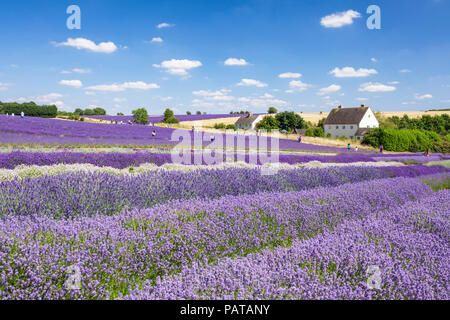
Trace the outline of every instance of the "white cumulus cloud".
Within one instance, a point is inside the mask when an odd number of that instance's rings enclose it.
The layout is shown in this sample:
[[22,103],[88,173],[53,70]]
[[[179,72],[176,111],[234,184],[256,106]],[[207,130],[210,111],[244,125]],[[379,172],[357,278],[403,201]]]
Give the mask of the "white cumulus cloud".
[[82,82],[79,80],[62,80],[59,82],[61,85],[72,86],[70,87],[81,88],[83,86]]
[[303,75],[299,73],[286,72],[286,73],[279,74],[278,78],[299,78]]
[[8,83],[1,83],[0,81],[0,91],[5,91],[9,89],[7,88],[11,85]]
[[351,77],[365,77],[369,76],[373,74],[377,74],[378,73],[375,69],[371,69],[361,68],[357,70],[356,70],[352,67],[345,67],[341,69],[337,67],[335,69],[329,72],[329,74],[333,74],[334,76],[338,78]]
[[358,91],[363,92],[386,92],[395,91],[396,89],[397,88],[393,86],[389,86],[381,83],[374,83],[371,82],[367,83],[361,84],[360,89],[359,87]]
[[289,86],[291,89],[286,91],[287,93],[291,93],[297,91],[304,91],[308,89],[311,85],[305,83],[300,80],[293,80],[289,82]]
[[164,28],[174,27],[175,25],[176,24],[171,24],[164,22],[157,25],[158,30],[159,29]]
[[347,10],[349,11],[340,12],[329,15],[321,18],[321,25],[328,28],[337,28],[352,24],[353,23],[353,19],[362,17],[360,16],[362,15],[358,12],[353,10]]
[[269,86],[267,84],[262,82],[258,80],[251,79],[247,79],[243,78],[237,85],[238,86],[250,86],[261,87],[265,87]]
[[126,91],[124,90],[130,89],[143,90],[156,89],[160,88],[160,86],[154,83],[148,83],[150,84],[140,81],[136,81],[138,82],[130,82],[110,84],[99,85],[88,87],[87,89],[96,91],[117,92]]
[[153,66],[157,68],[161,68],[166,69],[166,72],[171,73],[169,74],[176,75],[187,76],[188,74],[187,70],[189,70],[203,66],[201,62],[196,60],[181,59],[181,60],[176,59],[173,59],[164,61],[160,64],[154,64]]
[[221,96],[225,95],[230,92],[231,92],[231,90],[225,89],[221,89],[216,91],[204,90],[193,91],[192,93],[195,95],[204,97]]
[[415,94],[415,98],[418,100],[430,99],[434,97],[430,94],[426,94],[422,95]]
[[159,37],[153,37],[151,41],[153,43],[162,43],[163,41],[163,39]]
[[224,63],[224,65],[231,66],[245,66],[250,64],[246,61],[247,60],[240,58],[242,59],[232,58],[228,58]]
[[102,42],[98,44],[90,40],[83,38],[78,38],[74,39],[69,37],[66,42],[59,43],[55,43],[56,46],[64,46],[73,47],[79,50],[86,50],[99,53],[104,53],[109,54],[114,52],[119,48],[112,42]]
[[321,96],[323,96],[327,94],[339,91],[341,88],[341,86],[339,85],[333,84],[327,87],[323,88],[322,88],[319,90],[317,94]]

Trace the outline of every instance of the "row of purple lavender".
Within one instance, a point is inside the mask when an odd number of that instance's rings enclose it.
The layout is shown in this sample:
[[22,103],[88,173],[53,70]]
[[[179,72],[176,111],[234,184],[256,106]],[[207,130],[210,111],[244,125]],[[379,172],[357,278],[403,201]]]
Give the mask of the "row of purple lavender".
[[[274,188],[266,193],[251,195],[234,183],[230,189],[238,196],[228,195],[216,200],[204,199],[181,200],[141,211],[131,210],[113,215],[104,215],[113,203],[122,197],[123,189],[130,189],[128,181],[122,181],[115,193],[101,187],[107,185],[104,176],[96,177],[97,184],[82,176],[75,181],[64,175],[43,181],[29,180],[20,182],[7,193],[11,200],[0,200],[4,214],[0,223],[0,299],[111,299],[122,297],[137,299],[353,299],[448,299],[449,215],[450,192],[446,191],[435,193],[418,179],[398,178],[358,182],[332,187],[324,181],[315,184],[319,189],[281,193]],[[79,269],[80,287],[75,291],[66,286],[67,271]],[[84,211],[74,219],[62,219],[54,214],[43,214],[43,210],[54,213],[72,212],[76,207]],[[173,193],[178,188],[180,177],[172,176],[168,192]],[[23,213],[5,212],[12,204],[26,209]],[[144,188],[135,191],[143,201],[150,193]],[[220,174],[232,184],[232,170]],[[106,199],[104,212],[97,205],[98,199]],[[368,271],[371,266],[379,269],[379,277]],[[35,193],[30,193],[25,186],[34,184]],[[76,184],[85,184],[80,194]],[[228,187],[223,181],[215,187]],[[86,196],[97,200],[86,203]],[[310,175],[306,182],[316,181]],[[96,210],[100,210],[96,216],[89,215]],[[148,188],[159,183],[155,180]],[[204,190],[212,191],[209,184]],[[191,188],[181,188],[191,193]],[[246,177],[241,171],[239,177]]]

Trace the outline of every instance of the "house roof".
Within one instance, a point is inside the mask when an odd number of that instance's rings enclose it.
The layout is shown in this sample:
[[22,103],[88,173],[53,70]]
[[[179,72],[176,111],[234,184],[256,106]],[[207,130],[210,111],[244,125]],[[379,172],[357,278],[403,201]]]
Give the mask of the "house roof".
[[260,116],[258,115],[253,115],[249,114],[249,115],[242,116],[237,120],[235,124],[238,125],[249,125],[253,124],[253,122]]
[[331,124],[332,125],[337,124],[335,125],[344,124],[359,124],[369,108],[370,107],[360,107],[356,108],[336,108],[332,109],[330,113],[324,122],[325,125]]
[[356,131],[355,136],[363,136],[370,130],[372,129],[370,128],[360,128]]

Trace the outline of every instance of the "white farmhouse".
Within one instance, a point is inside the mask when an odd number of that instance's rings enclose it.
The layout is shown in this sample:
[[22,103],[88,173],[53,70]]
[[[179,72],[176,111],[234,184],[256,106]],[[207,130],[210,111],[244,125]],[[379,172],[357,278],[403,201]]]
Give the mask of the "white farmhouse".
[[237,129],[246,130],[254,130],[256,126],[256,124],[260,122],[263,118],[263,115],[255,115],[252,113],[247,114],[249,115],[242,116],[237,120],[235,124],[237,128]]
[[324,122],[324,129],[325,135],[330,134],[332,138],[343,137],[354,138],[360,140],[370,129],[379,127],[379,123],[370,107],[366,107],[365,104],[358,108],[343,108],[340,105],[338,108],[332,109],[328,116]]

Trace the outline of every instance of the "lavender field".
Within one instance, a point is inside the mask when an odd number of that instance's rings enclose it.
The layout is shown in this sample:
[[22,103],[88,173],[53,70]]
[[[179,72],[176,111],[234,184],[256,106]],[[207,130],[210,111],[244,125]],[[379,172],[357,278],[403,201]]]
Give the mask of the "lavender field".
[[[185,299],[379,299],[383,300],[412,299],[449,299],[450,171],[439,164],[449,160],[446,154],[383,154],[304,144],[289,140],[280,140],[278,159],[268,164],[279,165],[278,170],[268,175],[264,170],[266,154],[256,153],[256,159],[248,149],[219,155],[217,163],[210,165],[203,153],[198,164],[173,164],[171,149],[177,142],[171,140],[173,129],[148,126],[83,123],[51,119],[0,117],[0,287],[0,299],[12,300],[63,299],[97,300],[120,299],[130,300]],[[187,159],[194,160],[200,151],[191,150]]]

